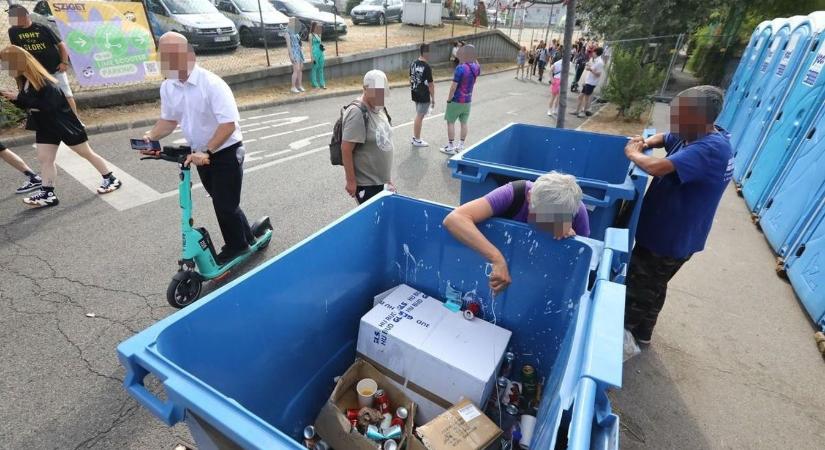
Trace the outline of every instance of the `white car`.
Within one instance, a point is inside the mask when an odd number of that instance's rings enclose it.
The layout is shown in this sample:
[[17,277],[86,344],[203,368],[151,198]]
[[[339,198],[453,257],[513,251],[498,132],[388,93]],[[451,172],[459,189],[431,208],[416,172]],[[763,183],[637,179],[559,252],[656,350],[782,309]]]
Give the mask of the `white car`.
[[158,37],[169,31],[179,32],[184,35],[195,50],[207,50],[236,49],[239,45],[239,34],[233,22],[219,12],[209,0],[143,0],[146,8],[154,35]]
[[[268,0],[247,0],[215,0],[215,7],[233,22],[239,33],[241,44],[247,47],[263,43],[265,35],[267,44],[284,42],[284,35],[288,22],[288,17],[276,10]],[[261,27],[261,14],[263,18],[264,27]]]

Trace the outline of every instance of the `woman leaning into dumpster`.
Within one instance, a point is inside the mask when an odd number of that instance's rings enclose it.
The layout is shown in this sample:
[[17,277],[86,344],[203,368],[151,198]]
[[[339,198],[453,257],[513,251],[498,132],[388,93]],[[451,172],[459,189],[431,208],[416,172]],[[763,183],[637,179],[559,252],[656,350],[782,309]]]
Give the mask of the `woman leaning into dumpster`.
[[497,217],[530,223],[541,230],[553,234],[556,239],[562,239],[578,235],[586,237],[590,235],[589,219],[586,208],[582,202],[582,190],[577,184],[574,176],[553,171],[540,177],[534,182],[520,180],[503,185],[483,197],[459,206],[446,217],[443,224],[455,238],[480,254],[492,264],[492,272],[489,278],[490,286],[494,293],[502,292],[511,282],[506,260],[501,252],[480,232],[477,225],[492,217]]

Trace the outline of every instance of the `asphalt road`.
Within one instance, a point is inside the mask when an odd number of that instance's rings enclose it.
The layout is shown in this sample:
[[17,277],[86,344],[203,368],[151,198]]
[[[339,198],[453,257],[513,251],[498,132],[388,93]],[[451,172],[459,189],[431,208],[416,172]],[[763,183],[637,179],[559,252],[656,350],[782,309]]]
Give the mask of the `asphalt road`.
[[[0,317],[0,448],[119,449],[168,449],[191,439],[183,425],[168,429],[130,398],[121,387],[123,373],[114,350],[122,340],[175,311],[166,305],[165,290],[180,257],[179,214],[176,195],[177,173],[174,164],[155,161],[139,162],[127,139],[142,135],[142,129],[91,136],[91,145],[117,169],[116,174],[127,181],[122,190],[101,198],[92,192],[98,176],[68,150],[61,152],[58,182],[59,206],[43,210],[28,210],[13,191],[21,177],[5,164],[0,167]],[[344,191],[343,169],[330,166],[326,146],[340,107],[351,99],[341,97],[243,113],[242,125],[247,149],[246,175],[242,204],[250,219],[269,214],[276,231],[270,247],[247,264],[247,268],[279,253],[356,206]],[[409,146],[414,109],[406,89],[393,90],[387,104],[395,125],[394,180],[400,193],[449,204],[457,204],[459,183],[451,177],[438,147],[447,141],[443,117],[448,85],[438,84],[436,114],[425,122],[423,136],[432,146],[416,150]],[[472,143],[511,122],[550,124],[545,115],[550,86],[513,80],[510,73],[481,77],[476,87],[468,143]],[[220,236],[210,202],[202,189],[194,190],[195,220]],[[14,149],[32,165],[37,165],[32,147]],[[568,115],[568,127],[576,127],[581,121]],[[179,132],[165,141],[166,145],[181,137]]]

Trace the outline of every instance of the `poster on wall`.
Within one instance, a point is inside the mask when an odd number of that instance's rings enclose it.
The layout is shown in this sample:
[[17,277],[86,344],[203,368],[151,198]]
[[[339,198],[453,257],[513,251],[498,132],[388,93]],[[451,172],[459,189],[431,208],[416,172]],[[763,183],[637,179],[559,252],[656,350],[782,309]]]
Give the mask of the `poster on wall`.
[[142,3],[137,2],[87,1],[68,2],[48,1],[59,31],[68,48],[76,79],[81,86],[108,85],[159,79],[160,73],[155,44]]

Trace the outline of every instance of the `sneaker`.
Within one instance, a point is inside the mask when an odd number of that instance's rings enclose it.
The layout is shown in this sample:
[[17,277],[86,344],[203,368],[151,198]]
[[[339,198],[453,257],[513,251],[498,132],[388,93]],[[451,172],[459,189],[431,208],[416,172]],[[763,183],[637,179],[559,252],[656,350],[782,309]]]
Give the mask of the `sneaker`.
[[569,115],[578,116],[580,113],[578,111],[574,111],[569,113],[571,114]]
[[631,331],[637,343],[641,345],[650,345],[652,338],[652,331],[645,330],[637,328]]
[[28,205],[36,208],[47,207],[55,206],[59,204],[59,201],[54,192],[55,191],[48,191],[41,189],[36,193],[28,197],[23,199],[23,202]]
[[454,155],[457,153],[455,148],[452,144],[448,144],[442,147],[441,147],[439,151],[445,154],[450,155]]
[[301,92],[305,92],[305,88],[304,90],[303,86],[301,86],[297,89]]
[[16,189],[16,193],[19,194],[30,192],[40,188],[42,185],[42,180],[39,176],[33,179],[29,179],[22,185]]
[[459,153],[465,150],[465,143],[464,141],[460,141],[457,147],[455,147],[455,153]]
[[112,176],[107,178],[104,178],[101,184],[97,189],[98,194],[106,194],[114,191],[119,189],[123,184],[116,177]]
[[579,118],[585,118],[585,114],[580,112],[575,115]]
[[547,115],[547,116],[551,116],[551,117],[555,115],[555,114],[552,110],[548,110]]
[[584,112],[585,116],[589,117],[593,115],[594,114],[590,111],[586,111]]
[[301,92],[301,91],[294,87],[292,87],[290,91],[295,94],[297,94]]
[[251,248],[248,246],[242,249],[233,249],[223,246],[222,250],[217,256],[217,263],[222,265],[226,264],[239,257],[251,251]]
[[429,145],[427,142],[420,139],[412,138],[412,139],[411,143],[413,147],[428,147]]

